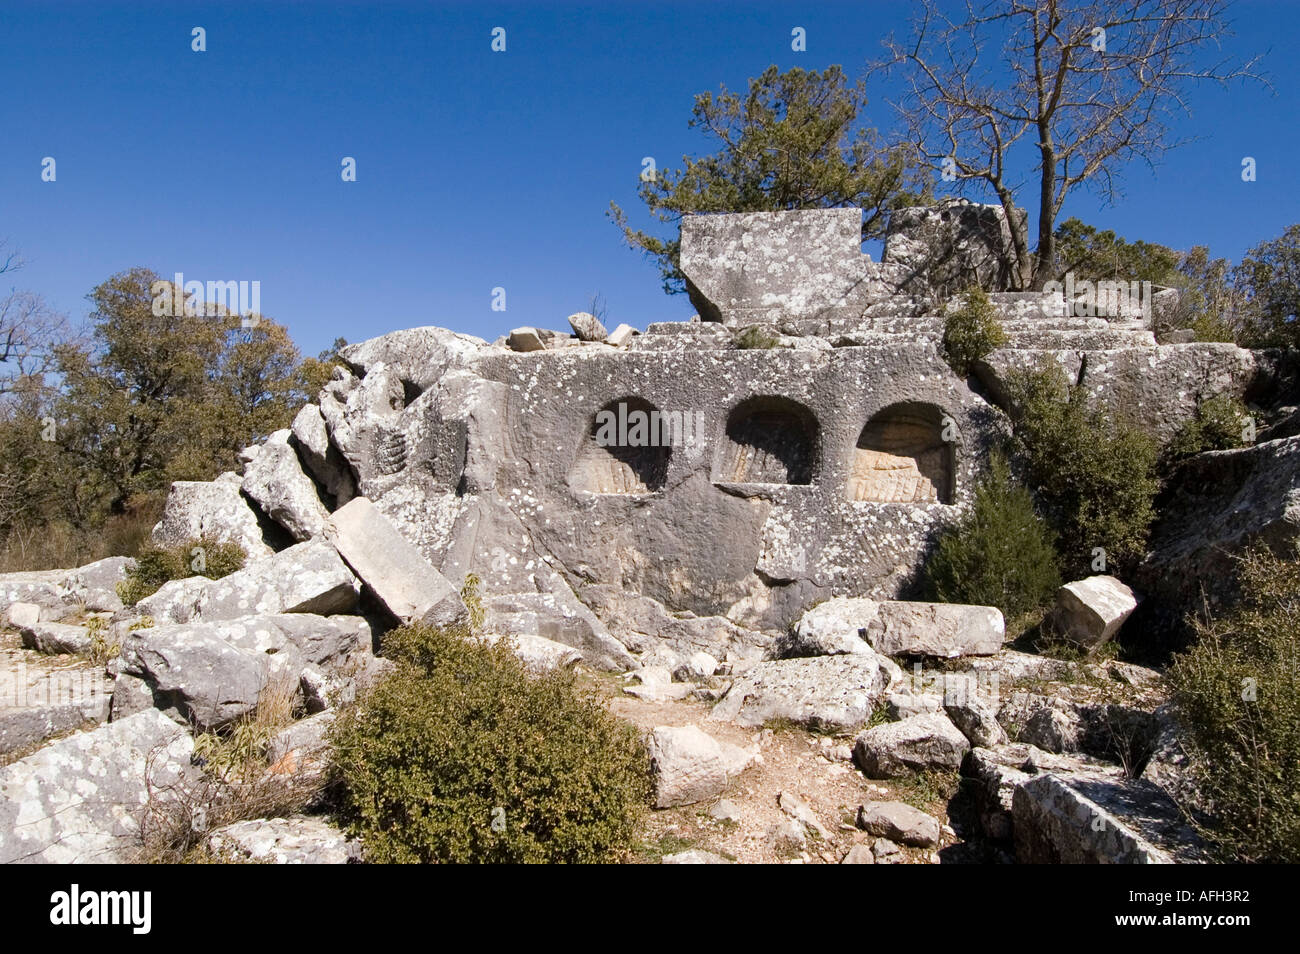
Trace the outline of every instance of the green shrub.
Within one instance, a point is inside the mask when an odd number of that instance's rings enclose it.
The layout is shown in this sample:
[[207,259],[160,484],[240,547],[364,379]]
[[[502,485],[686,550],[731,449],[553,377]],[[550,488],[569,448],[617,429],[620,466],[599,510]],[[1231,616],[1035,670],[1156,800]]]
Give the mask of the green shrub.
[[1300,629],[1300,553],[1283,560],[1262,547],[1243,556],[1237,573],[1241,596],[1237,605],[1219,619],[1196,623],[1198,641],[1189,652],[1176,658],[1168,674],[1172,698],[1190,758],[1195,808],[1209,817],[1203,832],[1225,857],[1241,862],[1300,862],[1300,672],[1296,636]]
[[613,717],[595,696],[578,688],[567,671],[531,676],[506,643],[486,644],[461,631],[414,625],[387,634],[383,649],[398,665],[377,686],[340,715],[331,733],[341,786],[342,816],[364,842],[367,859],[379,862],[597,862],[617,859],[633,847],[639,817],[650,796],[647,757],[635,728]]
[[753,325],[745,328],[734,336],[733,343],[735,348],[743,350],[755,349],[760,350],[773,349],[779,346],[779,339],[774,335],[759,325]]
[[1198,403],[1194,417],[1179,428],[1167,447],[1167,454],[1174,459],[1181,458],[1205,451],[1229,449],[1242,446],[1245,442],[1246,432],[1251,420],[1250,412],[1240,400],[1229,394],[1218,394]]
[[1006,343],[1006,337],[993,306],[983,289],[976,286],[967,291],[965,304],[960,308],[947,314],[945,320],[943,338],[944,358],[955,373],[962,377],[968,376],[976,362]]
[[1159,445],[1145,433],[1101,408],[1090,406],[1083,387],[1071,387],[1060,367],[1050,363],[1036,369],[1012,374],[1008,380],[1017,449],[1025,460],[1028,484],[1057,532],[1063,571],[1075,577],[1092,574],[1095,548],[1105,550],[1106,572],[1115,573],[1141,560],[1154,511],[1153,501],[1159,486],[1155,468]]
[[988,472],[976,489],[973,506],[961,521],[942,535],[926,567],[927,588],[931,599],[943,602],[998,606],[1009,622],[1045,606],[1061,583],[1051,531],[1035,510],[1031,494],[1012,480],[1006,459],[995,453]]
[[166,582],[200,575],[213,579],[220,579],[242,568],[246,558],[243,549],[236,544],[197,537],[178,547],[164,548],[153,546],[143,549],[136,558],[136,564],[128,572],[126,578],[117,585],[117,591],[124,604],[132,606],[155,592]]

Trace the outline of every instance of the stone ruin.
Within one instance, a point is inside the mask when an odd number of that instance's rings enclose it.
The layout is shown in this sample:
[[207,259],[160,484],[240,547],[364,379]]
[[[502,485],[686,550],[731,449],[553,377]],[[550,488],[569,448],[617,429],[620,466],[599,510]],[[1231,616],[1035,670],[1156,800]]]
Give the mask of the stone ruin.
[[[936,534],[963,513],[990,447],[1011,425],[1003,409],[1008,373],[1049,360],[1087,393],[1163,439],[1194,416],[1199,399],[1226,393],[1277,411],[1252,447],[1196,455],[1175,473],[1147,558],[1130,583],[1099,575],[1061,587],[1053,619],[1088,652],[1147,606],[1182,605],[1223,578],[1224,554],[1261,539],[1281,548],[1300,530],[1300,410],[1277,407],[1297,389],[1283,355],[1222,344],[1157,344],[1150,307],[1079,312],[1071,289],[990,294],[1008,341],[961,379],[941,359],[942,313],[965,282],[1000,283],[1006,231],[998,208],[959,202],[895,214],[880,263],[862,254],[858,209],[692,217],[683,222],[681,262],[698,318],[608,332],[593,315],[571,315],[572,334],[520,327],[492,343],[434,326],[399,331],[344,348],[333,378],[287,429],[242,452],[242,472],[172,486],[154,541],[177,546],[201,537],[238,542],[248,565],[223,579],[179,578],[127,608],[117,587],[134,561],[120,556],[77,569],[3,575],[0,608],[24,649],[0,648],[0,760],[31,752],[0,769],[0,861],[133,860],[149,793],[202,785],[193,734],[226,729],[256,711],[267,688],[288,684],[302,714],[268,742],[268,778],[314,791],[330,762],[327,730],[336,713],[385,672],[382,637],[396,623],[460,624],[471,612],[457,592],[470,572],[482,579],[483,639],[508,639],[530,669],[586,665],[631,673],[624,692],[653,706],[679,699],[716,702],[707,718],[764,734],[772,722],[854,737],[852,745],[811,746],[832,761],[852,760],[872,780],[959,769],[970,782],[979,832],[1026,862],[1195,860],[1174,802],[1185,764],[1153,670],[1109,660],[1076,665],[1008,649],[998,608],[908,601]],[[724,792],[754,754],[675,723],[648,732],[657,807],[702,803]],[[356,847],[321,817],[244,819],[210,835],[252,857],[288,860],[267,845],[296,844],[294,860],[348,861]],[[906,844],[937,848],[941,822],[898,802],[874,802],[860,809],[857,825],[881,839],[850,847],[843,861],[885,863]],[[108,664],[27,668],[28,656],[94,654],[93,624],[121,644]],[[784,791],[780,810],[818,827],[817,815]],[[1036,691],[1000,692],[1002,680],[1031,680]],[[833,791],[822,817],[843,811]]]
[[[399,331],[343,349],[345,365],[285,432],[248,451],[246,476],[225,476],[228,507],[248,507],[242,526],[262,529],[252,548],[259,553],[314,534],[331,512],[358,494],[369,498],[454,586],[472,571],[482,579],[492,626],[539,634],[581,649],[590,662],[622,669],[649,651],[672,659],[705,649],[720,659],[755,654],[806,609],[831,597],[908,597],[936,533],[962,513],[991,442],[1009,426],[999,403],[1007,372],[1049,359],[1090,392],[1165,437],[1194,414],[1198,398],[1225,392],[1248,397],[1276,374],[1266,355],[1227,344],[1156,344],[1149,314],[1075,316],[1058,293],[993,292],[1008,344],[982,361],[969,382],[952,373],[940,355],[944,302],[962,281],[999,282],[1007,235],[1000,208],[959,201],[895,214],[880,263],[862,253],[859,209],[692,216],[682,222],[681,264],[698,317],[608,333],[592,315],[573,316],[574,334],[522,327],[493,343],[432,326]],[[202,523],[197,485],[176,484],[158,538],[181,541]],[[655,442],[598,440],[601,413],[673,422]],[[760,332],[760,347],[745,346],[748,329]]]

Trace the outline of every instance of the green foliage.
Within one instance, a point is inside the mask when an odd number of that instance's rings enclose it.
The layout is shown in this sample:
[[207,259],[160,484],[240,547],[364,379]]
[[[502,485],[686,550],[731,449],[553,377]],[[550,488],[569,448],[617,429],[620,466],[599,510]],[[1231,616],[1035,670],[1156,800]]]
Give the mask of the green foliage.
[[166,582],[200,575],[216,580],[242,569],[246,558],[244,551],[237,544],[199,537],[177,547],[165,548],[152,546],[142,551],[137,557],[135,566],[129,569],[125,579],[117,585],[117,591],[124,604],[132,606],[155,592]]
[[1231,394],[1224,393],[1213,396],[1198,403],[1194,417],[1182,425],[1169,443],[1166,452],[1170,458],[1177,459],[1205,451],[1230,449],[1243,446],[1251,420],[1250,412],[1241,401]]
[[1258,347],[1300,347],[1300,224],[1288,227],[1280,237],[1260,243],[1248,251],[1234,273],[1234,280],[1245,302],[1248,344]]
[[1063,571],[1073,577],[1090,575],[1094,548],[1104,548],[1109,572],[1121,572],[1141,559],[1154,513],[1153,499],[1159,487],[1155,466],[1159,449],[1155,441],[1137,428],[1090,404],[1084,388],[1071,386],[1059,366],[1049,363],[1011,375],[1008,384],[1015,427],[1015,445],[1026,463],[1028,483],[1057,532]]
[[945,318],[943,338],[944,358],[955,373],[962,377],[969,375],[975,363],[980,359],[1005,344],[1006,337],[995,310],[984,290],[976,285],[967,292],[963,306],[949,313]]
[[486,610],[481,593],[482,579],[476,574],[471,572],[467,574],[462,584],[460,596],[468,611],[470,631],[474,633],[480,633],[486,616]]
[[[719,140],[718,152],[698,158],[683,157],[684,169],[658,169],[652,179],[641,179],[637,191],[655,220],[675,225],[684,214],[794,210],[813,208],[858,207],[864,210],[863,239],[882,236],[888,211],[917,202],[928,193],[928,184],[903,148],[885,146],[873,131],[857,123],[867,99],[862,81],[851,85],[838,65],[821,73],[794,68],[782,73],[773,65],[750,82],[745,96],[721,88],[716,95],[707,92],[697,95],[690,125]],[[610,215],[631,247],[641,249],[659,265],[665,290],[674,294],[685,290],[684,277],[678,269],[680,242],[676,234],[663,239],[629,227],[624,211],[611,201]]]
[[87,632],[90,638],[90,647],[87,656],[90,662],[95,665],[105,665],[111,660],[117,657],[121,650],[120,642],[111,638],[107,621],[102,617],[91,617],[87,623]]
[[1238,569],[1241,600],[1226,616],[1197,624],[1198,642],[1188,653],[1177,658],[1167,675],[1180,726],[1185,730],[1195,788],[1195,807],[1210,817],[1202,832],[1228,859],[1240,862],[1300,862],[1300,660],[1295,633],[1300,632],[1300,553],[1283,560],[1262,547],[1243,556]]
[[1103,280],[1146,281],[1162,285],[1172,284],[1176,274],[1179,257],[1177,252],[1165,246],[1140,240],[1129,242],[1111,230],[1100,231],[1073,217],[1059,224],[1055,230],[1056,278],[1063,281],[1067,272],[1073,272],[1077,279],[1093,281]]
[[932,599],[943,602],[998,606],[1009,621],[1039,609],[1049,601],[1061,582],[1051,531],[1035,510],[1031,493],[1013,481],[1006,459],[994,454],[988,472],[977,487],[971,509],[960,522],[941,537],[926,567],[927,588]]
[[733,343],[735,348],[743,350],[764,350],[776,348],[779,344],[779,339],[759,325],[752,325],[745,328],[734,336]]
[[383,648],[398,666],[354,706],[341,713],[331,734],[342,787],[342,811],[352,830],[363,838],[368,859],[378,862],[598,862],[616,859],[633,846],[638,819],[651,794],[646,754],[635,729],[612,716],[595,696],[578,688],[569,672],[531,676],[506,643],[486,644],[466,632],[415,625],[387,634]]

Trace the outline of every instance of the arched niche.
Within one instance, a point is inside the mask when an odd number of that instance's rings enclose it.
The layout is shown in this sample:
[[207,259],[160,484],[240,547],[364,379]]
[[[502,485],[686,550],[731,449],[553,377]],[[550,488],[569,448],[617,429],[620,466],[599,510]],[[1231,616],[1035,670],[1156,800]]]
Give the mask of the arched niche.
[[570,486],[575,490],[596,494],[647,494],[661,489],[666,481],[672,450],[656,423],[660,419],[657,409],[645,399],[629,396],[609,402],[595,414],[569,475]]
[[890,405],[872,417],[863,428],[854,449],[850,470],[847,496],[849,500],[900,503],[952,503],[955,466],[954,442],[943,440],[944,412],[934,405],[912,402]]
[[717,482],[811,485],[814,475],[819,426],[811,411],[796,401],[779,397],[755,397],[742,402],[734,408],[728,417],[723,445],[720,451],[715,477]]

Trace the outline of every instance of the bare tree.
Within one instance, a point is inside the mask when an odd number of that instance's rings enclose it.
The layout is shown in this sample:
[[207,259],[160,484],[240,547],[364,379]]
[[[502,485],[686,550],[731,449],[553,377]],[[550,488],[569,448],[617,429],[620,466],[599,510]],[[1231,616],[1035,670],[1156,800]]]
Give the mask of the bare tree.
[[[36,382],[55,365],[54,348],[71,340],[71,330],[66,316],[51,309],[40,295],[12,288],[6,293],[0,293],[0,399],[26,383]],[[4,242],[0,241],[0,274],[16,271],[23,263],[17,252],[6,249]]]
[[[1188,112],[1186,94],[1197,82],[1256,78],[1257,57],[1239,64],[1219,52],[1219,41],[1229,34],[1225,0],[967,0],[958,16],[943,12],[936,0],[923,0],[909,42],[886,39],[887,56],[872,70],[903,69],[907,91],[897,104],[909,142],[923,160],[938,165],[945,180],[989,190],[1001,203],[1010,224],[1017,288],[1039,288],[1051,277],[1056,219],[1069,192],[1087,183],[1110,202],[1120,195],[1118,176],[1123,166],[1137,159],[1153,166],[1164,151],[1187,141],[1173,137],[1170,126],[1176,114]],[[1030,251],[1029,225],[1015,211],[1014,199],[1022,186],[1011,152],[1020,143],[1035,146],[1039,209],[1035,249]]]

